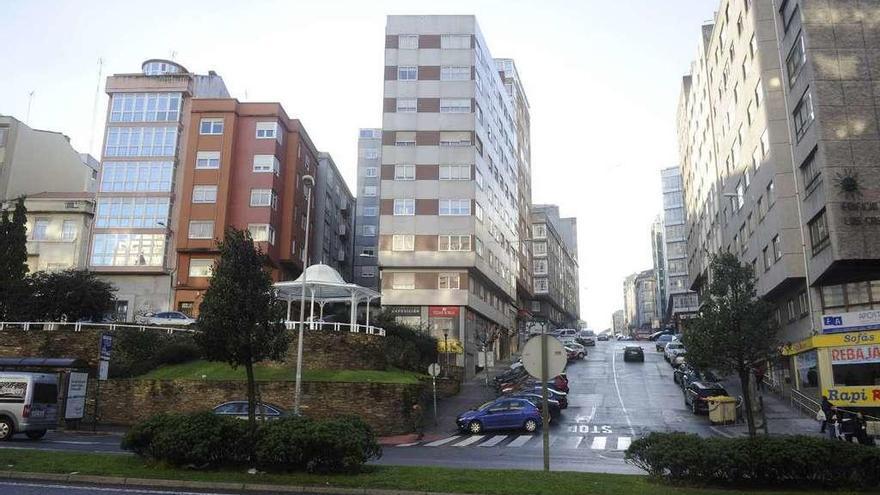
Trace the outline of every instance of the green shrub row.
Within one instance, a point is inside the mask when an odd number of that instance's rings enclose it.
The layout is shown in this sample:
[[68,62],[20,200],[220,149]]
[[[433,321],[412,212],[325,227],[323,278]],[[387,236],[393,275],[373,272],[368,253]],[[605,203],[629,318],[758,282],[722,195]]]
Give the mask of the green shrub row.
[[130,378],[144,374],[160,366],[167,364],[178,364],[195,360],[200,358],[201,352],[193,340],[192,335],[179,333],[171,335],[155,331],[141,331],[137,329],[126,328],[117,330],[114,334],[113,351],[110,368],[110,377],[115,378]]
[[343,417],[325,420],[316,420],[293,416],[258,423],[256,432],[251,435],[247,422],[239,419],[215,415],[209,412],[190,414],[160,414],[133,426],[122,439],[122,447],[142,457],[176,466],[211,468],[248,465],[275,472],[302,471],[319,473],[357,472],[368,460],[381,457],[382,451],[370,427],[358,417]]
[[634,441],[625,453],[626,460],[652,476],[670,480],[729,486],[769,487],[782,486],[790,487],[873,488],[880,486],[880,449],[839,441],[831,441],[822,437],[796,436],[772,436],[725,438],[703,438],[693,434],[656,432]]

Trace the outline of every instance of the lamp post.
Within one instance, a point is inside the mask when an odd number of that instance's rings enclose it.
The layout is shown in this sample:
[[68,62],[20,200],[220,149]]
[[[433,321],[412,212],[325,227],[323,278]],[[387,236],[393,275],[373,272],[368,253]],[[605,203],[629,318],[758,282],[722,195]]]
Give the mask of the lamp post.
[[448,329],[444,329],[444,376],[448,377],[449,375],[448,371],[449,361],[448,338]]
[[302,179],[305,190],[307,203],[306,212],[305,236],[302,262],[303,268],[300,307],[300,322],[298,334],[297,351],[297,359],[295,383],[294,412],[297,416],[300,412],[302,369],[305,307],[305,292],[307,285],[308,251],[309,245],[310,223],[311,190],[315,183],[315,179],[310,175],[304,175]]

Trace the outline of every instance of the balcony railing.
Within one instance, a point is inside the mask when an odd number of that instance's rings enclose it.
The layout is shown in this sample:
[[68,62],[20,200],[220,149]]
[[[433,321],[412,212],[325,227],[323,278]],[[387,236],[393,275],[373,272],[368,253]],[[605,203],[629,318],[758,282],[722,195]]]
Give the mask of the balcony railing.
[[[357,333],[371,335],[385,336],[385,331],[383,328],[371,325],[354,324],[339,322],[306,321],[306,329],[310,330],[340,332]],[[287,328],[291,330],[298,330],[300,321],[289,320],[285,322]]]
[[192,329],[168,325],[168,326],[143,325],[134,323],[126,323],[122,324],[112,323],[68,322],[8,322],[0,321],[0,331],[9,330],[38,331],[53,331],[64,330],[76,332],[91,329],[104,329],[111,332],[120,329],[135,329],[141,331],[151,330],[152,331],[161,331],[170,334],[177,332],[190,333],[195,331]]

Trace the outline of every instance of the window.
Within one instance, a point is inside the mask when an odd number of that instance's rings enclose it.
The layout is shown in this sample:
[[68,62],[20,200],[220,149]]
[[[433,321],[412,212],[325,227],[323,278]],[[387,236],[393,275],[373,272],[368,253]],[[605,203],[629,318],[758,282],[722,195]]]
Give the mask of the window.
[[193,203],[216,203],[217,195],[217,185],[196,185],[193,187],[192,200]]
[[272,189],[251,189],[250,198],[250,207],[266,207],[271,206],[275,209],[277,202],[276,195]]
[[787,13],[787,7],[791,5],[790,3],[784,1],[782,6],[780,10],[780,14],[783,18],[783,22],[784,32],[787,33],[793,21],[799,12],[799,5],[795,4],[792,10]]
[[105,156],[113,157],[118,156],[170,156],[175,155],[177,142],[177,127],[109,127],[107,133],[107,141],[105,147]]
[[440,78],[441,81],[466,81],[471,79],[471,66],[442,66]]
[[463,216],[470,215],[471,199],[439,199],[439,215],[444,216]]
[[765,129],[761,135],[760,140],[760,145],[762,157],[766,156],[770,152],[769,137],[767,128]]
[[399,164],[394,166],[394,180],[415,180],[416,176],[416,171],[415,165],[409,164]]
[[366,217],[373,217],[378,216],[378,207],[374,206],[364,206],[362,215]]
[[47,240],[47,232],[49,224],[49,219],[37,219],[34,224],[34,229],[32,238],[35,240]]
[[377,195],[377,186],[373,186],[367,185],[369,186],[364,186],[363,191],[363,195],[366,197],[376,197]]
[[378,150],[373,149],[369,149],[364,151],[364,158],[370,160],[377,159],[379,155]]
[[376,236],[377,228],[377,226],[373,225],[363,225],[362,228],[362,235],[364,236],[371,237]]
[[548,293],[548,280],[545,278],[535,278],[533,283],[534,285],[534,293]]
[[534,256],[547,256],[547,242],[533,242],[532,247],[532,251]]
[[547,259],[533,259],[533,267],[534,275],[548,275],[548,263]]
[[410,80],[414,81],[418,79],[418,70],[417,66],[398,66],[398,80],[405,81]]
[[169,208],[169,199],[154,197],[102,197],[97,200],[95,226],[99,228],[161,228],[160,222],[164,223],[168,222]]
[[8,128],[4,127],[0,129],[0,147],[6,146],[7,142],[8,134]]
[[830,242],[825,209],[822,209],[808,224],[809,228],[812,250],[813,255],[817,254],[828,246]]
[[764,94],[762,85],[762,81],[759,79],[755,87],[755,92],[754,90],[755,96],[756,105],[759,109],[763,102]]
[[474,241],[474,250],[477,255],[481,257],[483,256],[483,245],[482,241],[478,238],[475,237]]
[[460,273],[440,273],[438,277],[438,289],[450,289],[455,290],[460,289]]
[[188,239],[213,239],[214,222],[212,221],[190,221],[189,224]]
[[805,191],[809,189],[815,181],[816,182],[819,178],[821,173],[815,162],[815,159],[818,147],[816,145],[804,161],[800,166],[801,173]]
[[398,49],[418,49],[419,36],[417,35],[398,35]]
[[799,34],[786,60],[786,66],[788,73],[788,81],[790,87],[794,85],[806,61],[806,56],[804,44],[803,34]]
[[267,242],[271,245],[274,245],[275,241],[275,230],[270,224],[248,224],[248,230],[254,242]]
[[756,117],[755,112],[755,106],[753,101],[750,101],[747,106],[747,122],[750,126],[751,125],[755,122]]
[[745,188],[742,182],[738,182],[736,186],[736,195],[735,199],[736,211],[742,208],[744,204],[744,192]]
[[101,192],[170,192],[172,183],[173,161],[165,162],[104,162],[102,170],[102,177],[100,187]]
[[279,174],[280,170],[280,164],[277,158],[273,155],[254,155],[253,160],[253,173],[272,173]]
[[756,55],[758,46],[757,45],[757,40],[755,35],[753,34],[750,40],[749,51],[750,49],[750,54],[753,58],[753,60]]
[[475,202],[474,207],[474,215],[477,220],[482,222],[484,217],[483,209],[482,208],[480,204]]
[[760,196],[757,201],[758,219],[759,221],[763,220],[766,213],[766,206],[763,199],[763,196]]
[[438,251],[471,251],[471,239],[469,235],[440,235],[438,238]]
[[218,169],[220,165],[220,151],[198,151],[196,159],[196,169]]
[[76,237],[77,233],[77,229],[76,222],[71,220],[64,220],[62,226],[62,241],[73,241]]
[[392,273],[392,288],[399,290],[410,290],[415,289],[415,273]]
[[471,35],[441,35],[441,49],[471,49]]
[[471,176],[471,165],[439,165],[439,180],[470,180]]
[[361,277],[366,278],[375,278],[377,274],[377,267],[371,266],[361,266]]
[[179,120],[181,101],[181,93],[114,93],[111,99],[110,122],[175,122]]
[[531,310],[533,313],[540,312],[541,310],[541,303],[542,302],[534,300],[536,301],[531,301]]
[[467,98],[444,98],[440,100],[440,113],[471,113],[471,100]]
[[781,240],[778,234],[772,238],[773,257],[776,262],[781,259],[783,254],[782,251]]
[[775,202],[775,186],[773,181],[771,180],[766,188],[767,204],[768,210]]
[[378,175],[378,168],[376,167],[366,167],[365,170],[365,177],[371,178],[379,176]]
[[403,132],[399,131],[395,133],[395,145],[400,146],[416,146],[416,133],[411,131]]
[[802,96],[793,113],[794,123],[796,135],[796,139],[799,141],[805,134],[810,125],[814,119],[814,113],[810,88]]
[[410,216],[415,215],[415,199],[394,199],[394,203],[393,214],[396,216]]
[[471,139],[471,131],[440,131],[440,147],[458,147],[469,146],[472,144]]
[[532,224],[532,234],[534,238],[539,239],[546,239],[547,235],[547,231],[546,224]]
[[213,272],[214,259],[190,259],[189,270],[189,277],[211,277]]
[[219,135],[223,133],[224,124],[222,118],[202,118],[200,121],[200,135]]
[[278,122],[256,122],[256,139],[273,139],[278,137]]
[[166,234],[97,234],[93,235],[91,264],[95,266],[162,266],[165,249]]
[[417,112],[417,98],[397,98],[396,103],[396,112],[403,113],[410,113]]
[[408,234],[394,234],[392,237],[392,251],[414,251],[414,235]]
[[765,246],[762,251],[763,257],[764,270],[767,271],[769,270],[772,264],[771,253],[769,250],[769,247]]
[[482,190],[484,187],[484,179],[483,175],[478,168],[475,168],[475,175],[474,179],[477,186]]

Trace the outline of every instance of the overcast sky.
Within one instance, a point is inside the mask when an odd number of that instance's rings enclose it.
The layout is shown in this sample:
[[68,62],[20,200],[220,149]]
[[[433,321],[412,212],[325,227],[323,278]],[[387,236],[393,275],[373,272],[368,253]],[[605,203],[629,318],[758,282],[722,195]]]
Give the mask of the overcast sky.
[[290,116],[301,119],[318,148],[331,153],[354,191],[358,128],[381,126],[384,30],[386,14],[475,14],[493,57],[514,57],[531,105],[532,125],[533,202],[560,204],[562,215],[578,217],[582,317],[595,329],[609,328],[612,311],[623,307],[622,282],[625,275],[651,267],[650,225],[661,206],[659,169],[677,164],[675,113],[681,78],[695,54],[701,23],[712,18],[716,0],[605,0],[395,1],[333,0],[239,1],[151,0],[147,2],[0,0],[0,30],[6,41],[0,57],[0,113],[26,119],[30,91],[34,92],[29,120],[30,126],[64,132],[76,148],[99,157],[107,99],[102,89],[94,112],[99,57],[106,74],[137,72],[146,58],[172,58],[198,74],[215,69],[238,100],[281,102]]

